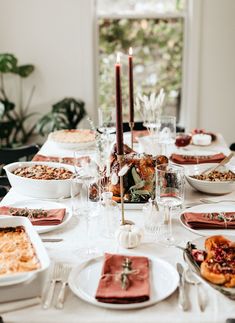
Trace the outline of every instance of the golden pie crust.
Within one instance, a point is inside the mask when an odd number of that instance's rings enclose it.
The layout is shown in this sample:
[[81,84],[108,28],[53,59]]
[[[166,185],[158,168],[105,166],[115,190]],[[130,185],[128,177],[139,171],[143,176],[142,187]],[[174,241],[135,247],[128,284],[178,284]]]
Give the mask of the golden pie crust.
[[95,135],[94,131],[87,129],[72,129],[70,130],[62,130],[56,131],[50,134],[50,139],[56,142],[65,143],[86,143],[91,142],[95,140]]

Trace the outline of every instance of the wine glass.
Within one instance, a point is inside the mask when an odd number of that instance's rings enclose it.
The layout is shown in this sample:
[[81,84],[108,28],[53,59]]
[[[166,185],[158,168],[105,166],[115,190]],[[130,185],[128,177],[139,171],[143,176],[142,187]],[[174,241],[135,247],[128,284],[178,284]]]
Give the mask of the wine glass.
[[93,202],[91,202],[90,197],[90,190],[91,184],[97,182],[98,175],[97,166],[91,159],[84,159],[79,166],[75,164],[76,173],[72,179],[71,186],[72,210],[74,215],[81,221],[81,225],[85,225],[86,229],[85,231],[86,239],[86,246],[75,251],[80,257],[84,258],[92,256],[98,253],[96,249],[91,248],[90,241],[94,239],[90,235],[90,224],[91,220],[94,221],[96,214],[93,210],[95,210]]
[[99,129],[98,127],[99,132],[105,135],[111,134],[116,132],[115,114],[116,112],[115,108],[111,107],[109,108],[99,108],[98,111],[99,125]]
[[168,156],[168,150],[167,148],[171,146],[175,143],[176,133],[176,117],[174,116],[161,116],[160,119],[159,141],[160,145],[161,143],[163,149],[162,154]]
[[163,207],[164,213],[164,221],[162,227],[162,231],[161,238],[163,242],[169,245],[174,244],[175,239],[174,238],[172,230],[172,210],[176,210],[182,207],[184,199],[184,180],[185,182],[184,173],[184,168],[181,166],[170,164],[163,164],[156,167],[156,200],[159,206]]

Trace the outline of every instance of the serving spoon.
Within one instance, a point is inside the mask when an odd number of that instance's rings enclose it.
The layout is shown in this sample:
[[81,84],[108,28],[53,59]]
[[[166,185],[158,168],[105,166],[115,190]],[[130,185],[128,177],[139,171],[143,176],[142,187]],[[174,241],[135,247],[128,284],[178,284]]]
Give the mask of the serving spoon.
[[207,169],[202,172],[201,175],[204,175],[208,173],[209,172],[215,171],[216,170],[221,166],[223,166],[230,161],[230,160],[234,155],[235,154],[231,153],[223,159],[217,166],[210,168]]

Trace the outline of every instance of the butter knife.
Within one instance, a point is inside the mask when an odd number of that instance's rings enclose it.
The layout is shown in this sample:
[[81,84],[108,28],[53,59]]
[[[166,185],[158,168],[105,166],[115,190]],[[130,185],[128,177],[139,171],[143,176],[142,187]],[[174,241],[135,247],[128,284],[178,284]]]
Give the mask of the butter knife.
[[187,311],[189,308],[189,301],[186,294],[185,287],[185,280],[183,275],[184,271],[184,270],[183,266],[179,263],[178,262],[176,266],[180,277],[179,284],[179,293],[178,304],[180,308],[184,311]]
[[42,242],[60,242],[64,240],[61,238],[42,238]]

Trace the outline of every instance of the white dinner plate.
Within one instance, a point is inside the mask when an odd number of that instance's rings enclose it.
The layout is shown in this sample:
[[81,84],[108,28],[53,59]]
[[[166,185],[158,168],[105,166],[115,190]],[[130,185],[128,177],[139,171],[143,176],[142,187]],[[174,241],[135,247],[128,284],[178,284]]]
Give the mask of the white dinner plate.
[[149,257],[150,263],[150,282],[151,286],[150,299],[147,301],[139,303],[125,304],[113,304],[98,302],[95,298],[95,296],[102,270],[104,258],[103,256],[99,256],[83,263],[73,269],[69,277],[69,286],[75,295],[87,302],[96,306],[110,309],[123,310],[147,307],[161,301],[169,296],[174,292],[178,285],[179,277],[177,272],[173,266],[167,262],[156,257]]
[[61,223],[57,225],[47,225],[39,226],[35,225],[33,226],[39,234],[48,232],[60,229],[68,223],[72,216],[72,212],[69,208],[64,205],[60,203],[53,202],[44,200],[36,200],[31,199],[33,200],[24,200],[16,202],[8,206],[10,206],[18,208],[24,208],[26,207],[32,209],[59,209],[64,208],[66,209],[66,213],[62,223]]
[[213,204],[204,204],[195,206],[187,209],[182,212],[180,216],[180,221],[183,226],[188,230],[198,235],[203,236],[210,236],[219,234],[223,234],[233,236],[235,236],[235,229],[227,229],[223,228],[219,229],[193,229],[188,226],[183,220],[183,213],[188,213],[193,212],[198,213],[225,212],[235,212],[235,203],[231,204],[231,201],[230,204],[226,203],[222,204],[223,203],[217,204],[219,203]]
[[[133,203],[129,202],[131,203],[124,203],[124,209],[127,210],[142,210],[143,206],[148,202],[144,203]],[[119,203],[118,204],[121,208],[121,203]]]
[[188,156],[209,156],[214,155],[220,152],[208,149],[197,149],[181,148],[174,152],[176,153],[176,154]]

